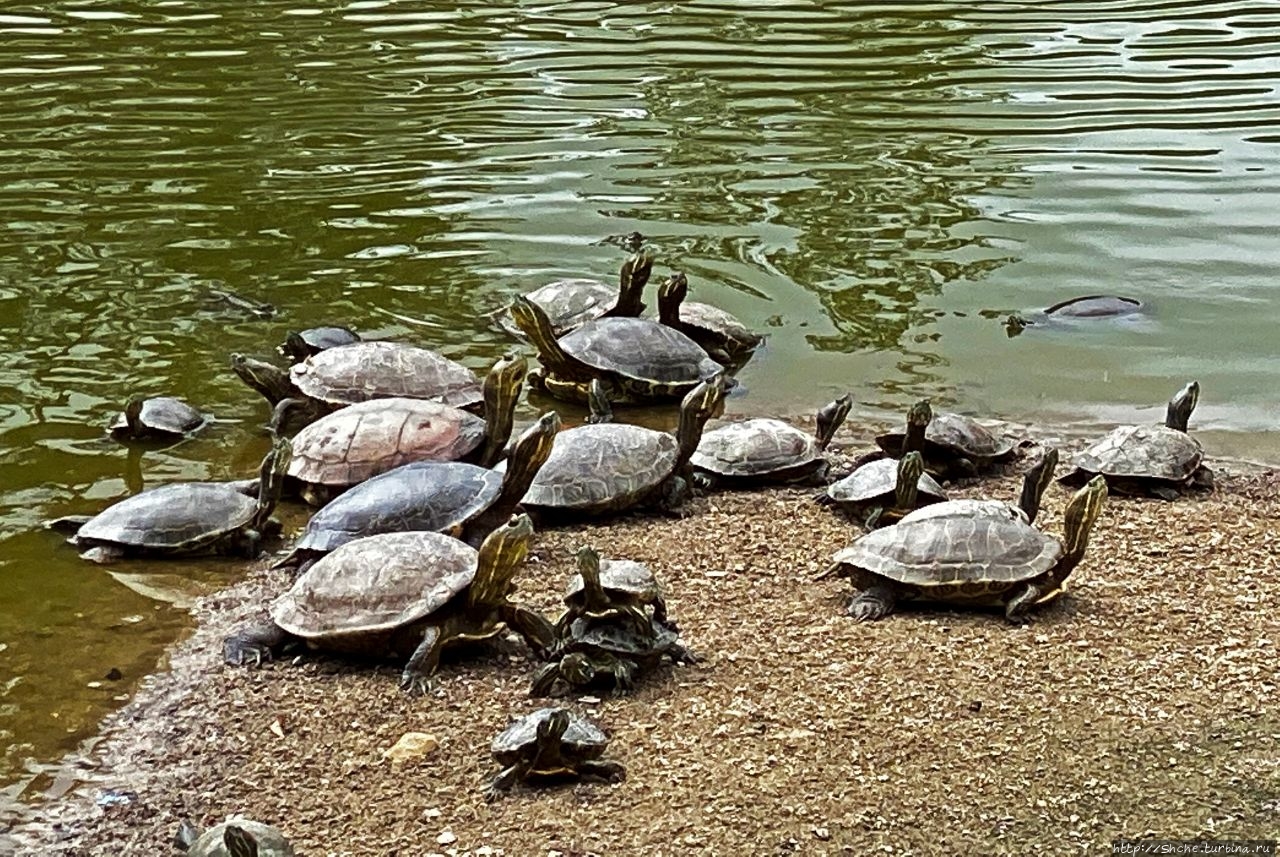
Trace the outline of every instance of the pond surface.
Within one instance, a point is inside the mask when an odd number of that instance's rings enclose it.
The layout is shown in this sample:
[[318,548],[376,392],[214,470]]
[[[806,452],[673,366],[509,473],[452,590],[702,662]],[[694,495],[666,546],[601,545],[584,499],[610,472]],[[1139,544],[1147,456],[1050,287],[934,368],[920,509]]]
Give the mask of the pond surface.
[[[370,335],[425,343],[482,370],[509,344],[482,317],[514,294],[560,276],[614,277],[622,258],[618,238],[638,229],[657,253],[656,278],[684,269],[697,299],[721,305],[771,338],[745,371],[731,413],[800,413],[849,389],[859,403],[854,419],[886,421],[918,397],[973,413],[1076,428],[1161,418],[1164,400],[1192,377],[1204,387],[1193,425],[1213,453],[1277,460],[1280,158],[1280,11],[1263,2],[779,2],[595,3],[365,2],[312,6],[266,0],[245,4],[82,1],[7,6],[0,16],[0,161],[5,188],[0,254],[0,692],[0,787],[26,799],[41,790],[39,772],[91,733],[184,628],[186,598],[236,578],[235,562],[90,566],[39,524],[51,516],[94,511],[146,483],[249,475],[263,451],[266,405],[228,370],[231,350],[268,354],[288,329],[340,321]],[[104,438],[104,427],[130,393],[183,395],[219,418],[195,440],[134,455]],[[1093,292],[1133,295],[1149,308],[1139,319],[1005,336],[1004,316]],[[279,308],[266,320],[209,301],[207,290],[220,286]]]

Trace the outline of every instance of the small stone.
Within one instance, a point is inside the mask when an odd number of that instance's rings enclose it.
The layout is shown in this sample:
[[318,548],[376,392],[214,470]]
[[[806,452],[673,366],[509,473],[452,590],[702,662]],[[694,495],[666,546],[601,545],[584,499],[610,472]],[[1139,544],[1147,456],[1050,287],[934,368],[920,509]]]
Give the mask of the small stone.
[[435,751],[439,746],[438,738],[430,734],[421,732],[406,732],[394,745],[383,752],[383,758],[393,761],[406,761],[424,757]]
[[439,845],[446,846],[451,845],[457,841],[457,836],[448,830],[445,830],[439,834],[436,840]]
[[826,827],[821,826],[813,828],[813,834],[819,841],[829,841],[831,837],[829,829]]

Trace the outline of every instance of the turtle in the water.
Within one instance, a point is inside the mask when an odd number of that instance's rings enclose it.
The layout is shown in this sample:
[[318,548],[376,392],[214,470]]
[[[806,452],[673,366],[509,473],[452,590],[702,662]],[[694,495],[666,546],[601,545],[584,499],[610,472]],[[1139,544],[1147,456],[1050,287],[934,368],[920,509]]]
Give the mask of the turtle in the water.
[[820,502],[834,504],[863,521],[867,528],[871,529],[895,522],[916,507],[947,500],[947,496],[940,485],[924,471],[923,456],[917,451],[912,451],[898,460],[882,459],[866,463],[846,477],[830,485],[819,497]]
[[1008,316],[1004,322],[1007,335],[1011,337],[1017,336],[1027,327],[1037,325],[1049,325],[1101,319],[1120,318],[1138,315],[1144,312],[1144,303],[1136,298],[1112,295],[1086,295],[1063,300],[1041,311],[1032,312],[1025,315],[1015,314]]
[[183,821],[174,837],[173,845],[191,857],[294,857],[295,851],[281,830],[273,826],[248,819],[239,818],[224,822],[201,832],[189,821]]
[[573,620],[558,639],[548,658],[548,663],[536,672],[529,693],[535,697],[555,695],[558,683],[574,690],[605,684],[618,694],[628,692],[641,674],[654,668],[667,659],[674,663],[696,663],[696,657],[680,643],[677,631],[670,626],[647,618],[644,627],[613,617],[584,617]]
[[559,414],[550,410],[520,435],[502,472],[462,462],[413,462],[383,473],[349,489],[313,515],[291,552],[273,567],[305,569],[317,558],[356,539],[381,533],[420,530],[447,533],[475,546],[496,526],[509,518],[550,453],[560,427]]
[[829,468],[824,452],[851,410],[852,396],[846,393],[817,412],[815,433],[811,435],[783,421],[770,418],[755,418],[728,424],[704,433],[690,461],[696,485],[705,489],[775,482],[823,482]]
[[709,304],[685,300],[689,287],[686,275],[675,271],[658,289],[659,321],[684,333],[704,348],[713,359],[726,366],[740,367],[764,341],[764,335],[752,331],[730,313]]
[[889,456],[895,458],[914,450],[921,451],[925,460],[926,470],[940,479],[975,475],[1012,458],[1018,445],[1005,437],[998,437],[970,417],[950,412],[934,412],[927,400],[921,400],[909,410],[906,431],[892,431],[876,436],[876,444]]
[[491,748],[492,757],[504,768],[494,779],[486,791],[486,797],[491,800],[520,783],[532,784],[542,780],[594,778],[617,783],[625,778],[625,768],[620,762],[601,759],[608,743],[608,737],[595,723],[563,708],[542,708],[516,720],[494,739]]
[[1064,538],[1063,542],[1033,527],[1016,508],[991,504],[966,514],[958,501],[935,504],[908,514],[897,524],[867,533],[835,556],[820,578],[833,574],[851,578],[855,592],[846,609],[858,621],[878,619],[890,613],[896,603],[907,601],[941,602],[960,606],[1003,607],[1009,621],[1021,621],[1032,607],[1052,599],[1084,556],[1091,530],[1107,497],[1106,480],[1097,476],[1071,498],[1064,513]]
[[558,636],[563,634],[574,620],[581,618],[625,617],[643,632],[648,632],[650,617],[648,608],[652,608],[653,620],[676,630],[676,625],[667,615],[664,590],[647,566],[634,560],[602,560],[599,553],[591,547],[583,547],[577,552],[579,573],[571,576],[564,595],[565,611],[555,625]]
[[204,482],[170,484],[147,490],[117,502],[95,516],[69,516],[49,523],[52,528],[72,535],[67,541],[82,550],[82,558],[105,564],[129,555],[154,556],[230,553],[256,557],[262,537],[274,523],[269,518],[276,504],[290,456],[290,444],[286,438],[277,438],[260,466],[257,499],[249,497],[232,484]]
[[[545,519],[619,512],[638,505],[651,505],[667,512],[676,512],[688,495],[687,465],[707,420],[721,405],[727,389],[723,377],[718,375],[698,384],[682,401],[675,435],[629,424],[608,423],[583,425],[562,431],[556,436],[553,448],[523,498],[521,505]],[[496,469],[504,469],[504,461]]]
[[281,345],[277,346],[277,351],[293,363],[304,361],[308,357],[327,349],[361,341],[361,337],[354,330],[341,326],[322,326],[298,331],[289,331]]
[[1204,464],[1201,444],[1187,433],[1189,419],[1198,401],[1200,390],[1198,382],[1191,381],[1168,402],[1164,425],[1118,427],[1076,455],[1072,462],[1074,469],[1059,480],[1065,484],[1078,485],[1098,474],[1104,476],[1110,489],[1118,494],[1154,496],[1166,500],[1176,499],[1184,489],[1212,490],[1214,482],[1212,470]]
[[[563,336],[585,323],[603,317],[638,317],[645,308],[643,301],[643,291],[651,275],[653,256],[646,252],[638,251],[623,262],[619,277],[619,284],[615,286],[594,279],[572,278],[555,280],[523,296],[542,309],[549,318],[555,337]],[[515,322],[509,307],[504,307],[492,316],[502,329],[513,336],[523,339],[526,335]]]
[[[309,503],[320,507],[354,485],[411,461],[469,461],[488,468],[502,455],[511,434],[515,409],[527,370],[526,358],[510,352],[496,363],[484,382],[484,418],[452,406],[427,400],[401,397],[380,398],[353,404],[326,415],[302,428],[293,439],[293,458],[289,468],[286,491],[299,494]],[[299,402],[291,397],[279,403],[271,424],[278,430],[289,421],[288,411]]]
[[112,437],[118,440],[149,440],[174,441],[197,431],[208,423],[209,418],[179,397],[154,397],[132,396],[127,402],[123,411],[111,425],[109,431]]
[[259,663],[298,641],[313,649],[352,654],[407,658],[400,687],[411,692],[426,692],[445,647],[455,642],[485,640],[495,636],[508,626],[522,635],[536,654],[545,656],[555,641],[551,624],[537,612],[512,602],[515,575],[524,563],[534,528],[527,515],[518,515],[488,535],[479,550],[441,533],[415,531],[380,534],[352,541],[317,561],[270,608],[270,622],[237,631],[224,642],[224,660],[229,664]]

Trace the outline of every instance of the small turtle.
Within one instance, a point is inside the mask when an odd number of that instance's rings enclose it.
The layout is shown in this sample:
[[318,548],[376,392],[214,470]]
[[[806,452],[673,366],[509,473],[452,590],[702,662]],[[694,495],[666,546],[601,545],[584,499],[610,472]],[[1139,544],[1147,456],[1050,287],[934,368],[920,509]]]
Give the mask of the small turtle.
[[140,396],[131,396],[123,411],[115,420],[109,428],[110,435],[117,440],[149,440],[174,441],[200,430],[209,422],[209,418],[179,397],[161,397],[147,398]]
[[[651,274],[653,259],[651,254],[637,251],[622,264],[617,287],[592,279],[572,278],[556,280],[523,296],[544,311],[550,321],[555,337],[561,337],[587,322],[604,317],[638,317],[645,308],[642,295]],[[492,316],[497,325],[511,335],[524,340],[525,334],[514,320],[509,307],[504,307]]]
[[1071,298],[1055,304],[1041,311],[1032,312],[1025,315],[1014,314],[1007,317],[1005,324],[1007,335],[1012,338],[1029,326],[1113,318],[1123,318],[1138,315],[1144,312],[1144,303],[1136,298],[1111,295],[1090,295]]
[[1067,485],[1078,485],[1098,474],[1104,476],[1111,490],[1121,495],[1150,496],[1172,501],[1187,489],[1209,491],[1214,487],[1213,471],[1203,463],[1204,455],[1200,443],[1187,433],[1189,419],[1198,401],[1200,389],[1198,382],[1191,381],[1168,402],[1164,425],[1118,427],[1076,455],[1072,462],[1074,469],[1058,480]]
[[909,452],[896,462],[891,459],[881,459],[864,464],[848,476],[832,484],[819,497],[819,501],[834,504],[863,521],[868,529],[892,523],[919,506],[947,500],[947,496],[940,485],[924,471],[923,458],[919,452]]
[[270,608],[270,622],[240,630],[224,641],[224,661],[231,665],[259,663],[299,640],[310,648],[349,654],[407,658],[400,685],[409,692],[426,692],[445,647],[455,642],[483,640],[496,636],[508,625],[521,634],[538,655],[545,655],[555,641],[551,624],[537,612],[511,602],[515,575],[524,563],[534,528],[527,515],[519,515],[490,533],[478,551],[459,540],[434,532],[385,533],[352,541],[314,563]]
[[822,408],[817,414],[815,434],[811,435],[780,420],[768,418],[755,418],[729,424],[704,433],[690,460],[696,484],[703,489],[774,482],[823,482],[829,467],[824,452],[851,410],[852,396],[846,394]]
[[361,341],[361,337],[354,330],[341,326],[322,326],[298,331],[290,331],[283,342],[277,349],[281,356],[288,358],[291,363],[297,363],[324,350]]
[[147,490],[117,502],[95,516],[69,516],[49,523],[51,528],[72,534],[67,541],[81,550],[83,559],[106,564],[128,555],[152,556],[189,555],[201,553],[234,553],[256,558],[263,534],[273,524],[269,518],[276,504],[290,456],[289,440],[279,437],[260,465],[257,500],[239,491],[236,484],[210,483],[174,483]]
[[697,663],[696,657],[680,643],[678,633],[670,626],[648,618],[643,629],[632,622],[622,622],[615,616],[600,618],[582,617],[571,622],[547,658],[549,662],[537,671],[531,684],[530,696],[537,697],[554,695],[558,682],[576,690],[607,683],[617,695],[629,691],[640,674],[656,667],[666,658],[675,663]]
[[740,367],[764,341],[765,337],[750,330],[730,313],[705,303],[685,301],[689,284],[685,274],[676,271],[659,287],[659,319],[661,323],[684,333],[705,349],[712,359],[726,366]]
[[491,747],[492,756],[504,768],[494,779],[486,791],[486,798],[492,800],[518,783],[530,783],[545,779],[596,778],[609,782],[619,782],[625,778],[625,768],[620,762],[601,759],[608,743],[608,737],[598,726],[588,719],[562,708],[547,707],[519,718],[495,738]]
[[627,615],[644,633],[648,630],[650,618],[646,608],[653,607],[653,620],[676,630],[676,625],[667,615],[664,590],[646,565],[632,560],[602,560],[599,553],[590,547],[582,547],[578,553],[579,573],[571,576],[564,595],[565,611],[555,625],[557,635],[563,635],[574,620],[584,617],[599,618],[615,615]]
[[210,828],[202,833],[189,821],[183,820],[174,838],[173,846],[193,857],[294,857],[295,851],[281,830],[273,826],[248,819],[233,819]]
[[928,471],[940,479],[975,475],[1012,458],[1017,445],[1007,438],[997,437],[970,417],[950,412],[933,412],[928,401],[924,400],[914,405],[908,414],[907,429],[903,432],[887,432],[876,437],[876,444],[891,457],[895,458],[914,450],[922,451]]

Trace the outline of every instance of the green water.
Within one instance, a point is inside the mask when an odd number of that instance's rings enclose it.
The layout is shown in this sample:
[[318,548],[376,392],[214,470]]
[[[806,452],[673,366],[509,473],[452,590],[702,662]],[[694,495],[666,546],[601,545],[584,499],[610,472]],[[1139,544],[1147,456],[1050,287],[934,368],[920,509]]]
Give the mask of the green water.
[[[227,369],[229,351],[268,353],[288,329],[341,321],[371,335],[424,343],[481,370],[508,345],[481,317],[509,296],[561,275],[612,278],[624,254],[610,239],[639,229],[659,256],[655,276],[686,270],[696,299],[716,303],[771,334],[768,347],[743,372],[731,413],[797,413],[852,390],[856,420],[883,420],[919,396],[974,413],[1090,429],[1122,421],[1158,419],[1164,399],[1193,376],[1205,390],[1192,424],[1213,453],[1280,460],[1277,431],[1280,114],[1280,15],[1254,2],[893,2],[491,3],[211,4],[84,1],[6,7],[0,14],[0,155],[4,191],[0,240],[0,783],[25,799],[41,788],[29,779],[85,738],[185,627],[183,599],[236,578],[235,562],[123,564],[115,576],[84,562],[38,523],[54,515],[94,511],[146,483],[248,475],[264,449],[265,404]],[[132,457],[104,437],[104,426],[132,392],[184,395],[219,419],[189,443]],[[1129,294],[1150,304],[1141,322],[1005,337],[1000,316],[1095,291]],[[205,290],[218,284],[280,308],[264,320],[208,303]]]

